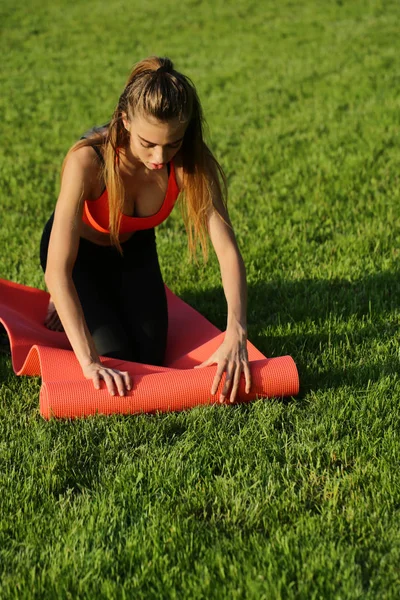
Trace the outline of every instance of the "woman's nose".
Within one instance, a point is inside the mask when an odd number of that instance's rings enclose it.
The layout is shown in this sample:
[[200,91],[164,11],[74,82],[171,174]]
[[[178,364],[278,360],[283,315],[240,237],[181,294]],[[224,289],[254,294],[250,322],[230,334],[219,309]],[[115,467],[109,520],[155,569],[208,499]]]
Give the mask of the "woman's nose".
[[157,164],[164,164],[166,161],[167,150],[161,147],[160,148],[156,148],[154,153],[153,156],[153,162]]

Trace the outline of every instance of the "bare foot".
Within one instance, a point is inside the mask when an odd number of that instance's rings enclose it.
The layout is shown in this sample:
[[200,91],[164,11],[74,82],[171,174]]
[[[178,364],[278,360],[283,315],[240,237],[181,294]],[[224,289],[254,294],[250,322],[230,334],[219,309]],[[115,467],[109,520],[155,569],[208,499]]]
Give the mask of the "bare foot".
[[60,320],[54,304],[50,296],[48,308],[44,324],[47,328],[53,331],[63,332],[64,329]]

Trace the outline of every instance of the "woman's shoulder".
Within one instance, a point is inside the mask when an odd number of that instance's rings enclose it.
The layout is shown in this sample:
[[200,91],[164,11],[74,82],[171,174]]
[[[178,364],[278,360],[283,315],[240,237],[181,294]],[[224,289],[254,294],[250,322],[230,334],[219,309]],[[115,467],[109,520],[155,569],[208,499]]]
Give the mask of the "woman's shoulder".
[[66,158],[67,161],[71,161],[83,170],[95,171],[98,172],[100,164],[99,157],[97,153],[91,145],[86,145],[74,149],[72,152],[69,152]]
[[69,180],[73,179],[80,183],[85,199],[90,199],[97,198],[100,194],[103,187],[101,180],[102,166],[99,159],[91,146],[81,146],[69,152],[64,163],[63,174],[63,179],[67,178]]

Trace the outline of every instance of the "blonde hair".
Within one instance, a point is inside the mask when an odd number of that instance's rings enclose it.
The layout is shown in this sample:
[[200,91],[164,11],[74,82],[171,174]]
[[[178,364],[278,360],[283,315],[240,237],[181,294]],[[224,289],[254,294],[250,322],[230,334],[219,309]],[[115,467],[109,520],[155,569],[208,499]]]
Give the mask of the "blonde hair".
[[118,150],[129,143],[129,134],[123,123],[124,114],[131,120],[135,113],[151,116],[163,122],[175,119],[188,123],[180,151],[183,171],[183,183],[181,207],[188,236],[188,244],[190,255],[195,256],[198,241],[205,259],[207,258],[207,216],[213,205],[213,197],[219,197],[226,205],[227,193],[226,179],[221,167],[204,141],[203,136],[204,120],[200,103],[196,90],[190,79],[174,69],[172,61],[168,58],[150,57],[141,61],[134,66],[109,123],[105,140],[100,134],[95,134],[74,144],[67,155],[64,164],[70,153],[83,146],[104,143],[104,179],[108,193],[109,209],[109,227],[111,243],[122,252],[118,237],[122,211],[124,203],[124,189],[119,170]]

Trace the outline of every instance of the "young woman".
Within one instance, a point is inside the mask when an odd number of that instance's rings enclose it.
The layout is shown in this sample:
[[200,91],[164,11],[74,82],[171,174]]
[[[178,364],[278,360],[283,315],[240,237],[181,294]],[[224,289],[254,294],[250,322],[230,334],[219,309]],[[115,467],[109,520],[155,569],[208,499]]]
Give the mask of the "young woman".
[[201,106],[194,87],[188,78],[176,71],[168,58],[150,57],[137,64],[133,69],[110,122],[101,128],[95,128],[70,149],[63,164],[61,188],[55,211],[44,228],[41,244],[41,262],[51,299],[45,325],[52,329],[65,331],[86,378],[92,379],[96,390],[103,379],[110,394],[124,394],[133,387],[129,373],[105,367],[100,360],[100,355],[150,364],[162,364],[166,347],[168,321],[166,297],[157,256],[154,228],[168,217],[180,193],[191,253],[199,240],[206,257],[207,231],[218,258],[228,309],[227,327],[224,340],[216,352],[199,367],[218,364],[210,394],[216,393],[224,372],[226,376],[219,400],[235,399],[241,375],[245,375],[246,391],[250,392],[251,378],[247,355],[246,299],[247,295],[245,269],[229,219],[224,198],[225,182],[221,168],[203,140]]

